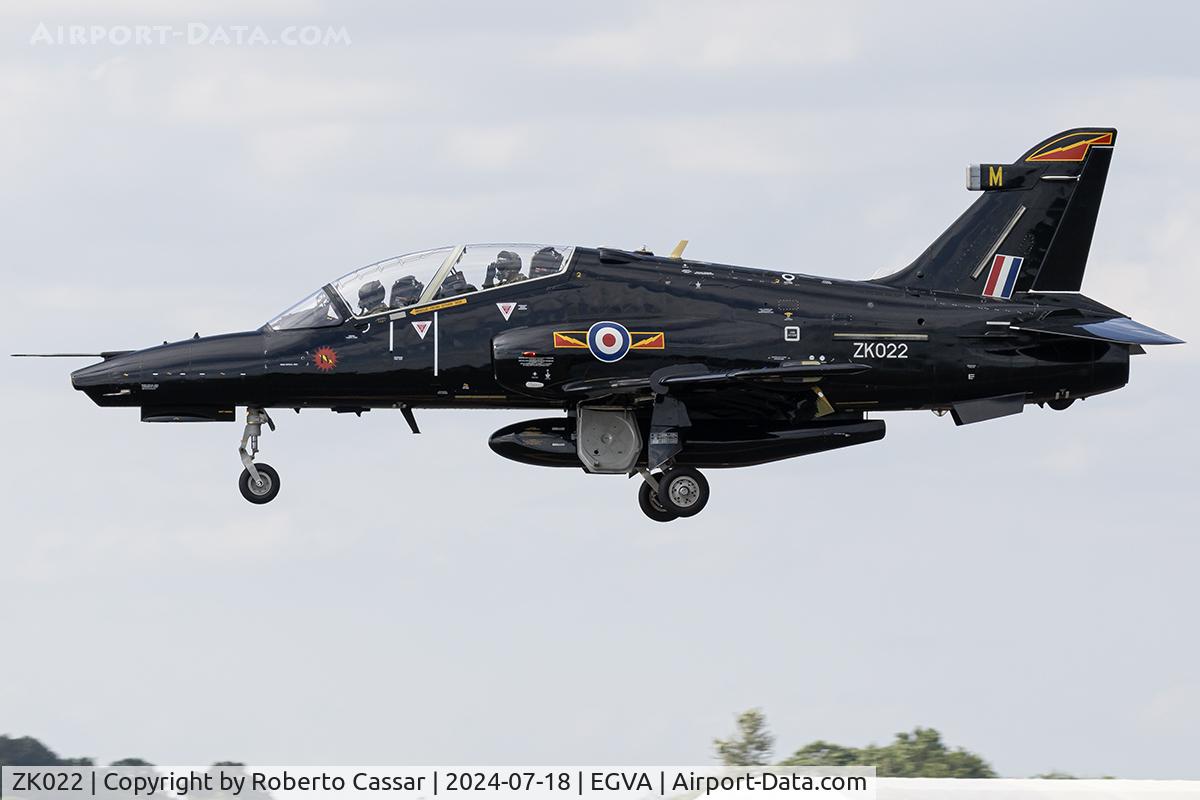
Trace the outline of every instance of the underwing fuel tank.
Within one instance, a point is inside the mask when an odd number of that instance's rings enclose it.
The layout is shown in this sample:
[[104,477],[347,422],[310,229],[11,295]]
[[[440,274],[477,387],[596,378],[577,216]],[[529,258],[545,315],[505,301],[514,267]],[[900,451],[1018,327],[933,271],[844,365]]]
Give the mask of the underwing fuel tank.
[[[739,427],[731,430],[726,423],[710,425],[698,423],[685,432],[686,446],[675,460],[677,466],[716,468],[756,465],[878,440],[885,436],[885,423],[881,420],[863,420],[812,422],[802,427],[778,428]],[[489,446],[498,455],[521,463],[539,466],[584,468],[577,455],[575,417],[556,417],[530,420],[509,425],[495,432],[489,439]]]

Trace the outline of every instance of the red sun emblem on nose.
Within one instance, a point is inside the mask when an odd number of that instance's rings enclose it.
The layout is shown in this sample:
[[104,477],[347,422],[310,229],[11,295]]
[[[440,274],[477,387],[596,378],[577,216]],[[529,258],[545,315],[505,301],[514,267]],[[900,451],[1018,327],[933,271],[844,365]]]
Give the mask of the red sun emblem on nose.
[[314,363],[317,368],[322,371],[331,371],[336,367],[338,360],[337,353],[330,347],[324,346],[317,349],[314,354]]

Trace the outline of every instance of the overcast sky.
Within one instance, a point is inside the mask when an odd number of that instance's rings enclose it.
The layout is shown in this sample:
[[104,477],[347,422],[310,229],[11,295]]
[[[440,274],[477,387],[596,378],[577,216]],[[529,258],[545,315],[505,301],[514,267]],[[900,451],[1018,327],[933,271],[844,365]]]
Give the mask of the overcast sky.
[[[71,361],[9,361],[0,375],[5,430],[0,547],[0,733],[35,735],[63,754],[177,763],[704,763],[741,709],[763,707],[778,737],[778,757],[818,737],[857,746],[930,725],[1014,777],[1055,769],[1086,775],[1199,778],[1200,702],[1196,512],[1197,350],[1188,344],[1134,359],[1129,387],[1058,413],[1041,409],[963,429],[927,413],[890,414],[884,442],[748,470],[711,472],[712,502],[697,519],[659,526],[640,515],[634,481],[522,466],[494,457],[485,440],[520,412],[422,413],[416,438],[397,414],[280,413],[262,454],[283,476],[278,500],[253,508],[237,493],[239,425],[143,426],[134,411],[98,408],[67,384]],[[6,3],[0,8],[0,240],[9,301],[2,317],[4,352],[118,349],[257,326],[316,287],[352,268],[397,253],[465,241],[546,241],[663,250],[688,237],[693,258],[855,278],[907,264],[969,203],[962,168],[972,161],[1007,161],[1064,127],[1111,124],[1121,130],[1083,290],[1143,322],[1195,343],[1200,149],[1200,10],[1183,4],[1092,2],[1066,10],[1039,3],[844,4],[667,2],[170,4],[133,0],[106,4]],[[171,40],[140,45],[33,43],[40,26],[176,26],[260,26],[270,38],[292,25],[346,30],[351,42],[298,48]]]

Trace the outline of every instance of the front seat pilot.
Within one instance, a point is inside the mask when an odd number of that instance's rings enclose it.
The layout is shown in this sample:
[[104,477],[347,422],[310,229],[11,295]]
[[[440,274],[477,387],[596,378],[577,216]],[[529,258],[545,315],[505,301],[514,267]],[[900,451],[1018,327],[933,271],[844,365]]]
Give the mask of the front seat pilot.
[[379,280],[372,280],[362,285],[358,291],[360,314],[370,314],[387,309],[385,302],[385,289]]
[[495,260],[488,265],[487,272],[485,277],[484,288],[490,288],[494,286],[526,280],[526,276],[521,273],[522,263],[519,255],[511,251],[504,250],[499,252]]

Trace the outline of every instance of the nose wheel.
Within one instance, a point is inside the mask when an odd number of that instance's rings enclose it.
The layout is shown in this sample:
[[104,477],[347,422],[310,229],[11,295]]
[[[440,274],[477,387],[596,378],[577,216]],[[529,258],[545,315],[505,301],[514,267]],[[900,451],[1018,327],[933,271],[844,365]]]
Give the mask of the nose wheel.
[[258,439],[261,434],[261,426],[265,422],[271,430],[275,430],[275,425],[265,410],[261,408],[249,407],[247,411],[247,419],[239,449],[239,456],[244,468],[239,478],[239,488],[243,497],[248,501],[255,504],[265,504],[274,499],[280,490],[280,480],[277,470],[265,463],[255,463],[254,458],[258,452]]
[[264,504],[271,501],[279,493],[280,485],[278,473],[274,468],[265,463],[254,464],[259,477],[256,479],[247,468],[243,470],[239,478],[239,488],[244,498],[248,501],[255,504]]
[[695,516],[704,508],[709,498],[709,485],[703,475],[695,469],[675,466],[656,476],[643,471],[643,483],[639,490],[639,505],[646,516],[657,522],[668,522],[678,518]]

